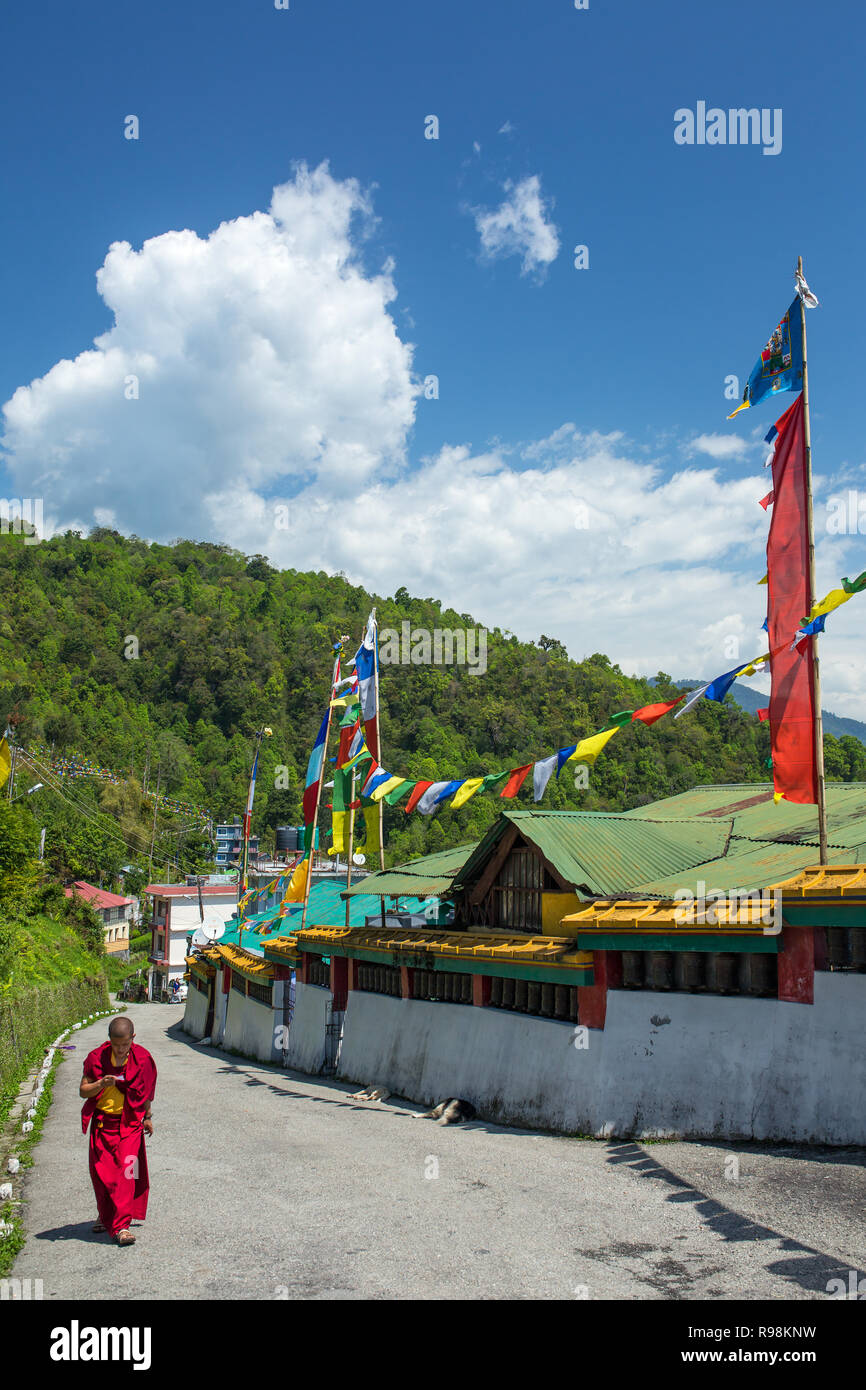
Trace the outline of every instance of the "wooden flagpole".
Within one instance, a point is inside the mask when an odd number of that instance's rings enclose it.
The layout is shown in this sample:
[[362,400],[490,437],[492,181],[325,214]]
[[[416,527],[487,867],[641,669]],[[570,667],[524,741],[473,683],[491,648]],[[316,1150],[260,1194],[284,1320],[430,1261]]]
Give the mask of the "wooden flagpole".
[[[812,674],[813,686],[815,754],[816,761],[820,865],[826,865],[828,861],[828,846],[823,738],[823,723],[818,645],[818,635],[814,634],[811,639]],[[798,279],[798,295],[800,306],[803,359],[803,400],[809,558],[809,613],[816,600],[815,575],[815,554],[812,489],[811,441],[806,340],[806,322],[805,303],[800,293]],[[802,277],[803,262],[800,255],[797,270],[798,276]]]
[[[382,749],[381,718],[379,696],[379,664],[378,623],[376,619],[376,611],[375,606],[372,610],[375,629],[374,639],[375,643],[374,652],[375,705],[377,725],[377,741],[376,760],[382,766]],[[379,851],[380,869],[384,870],[385,866],[384,853],[384,798],[380,798],[378,805],[379,815],[378,819],[379,829]],[[383,899],[383,918],[384,916],[384,897]]]
[[[352,766],[351,774],[350,811],[347,863],[346,886],[347,892],[351,885],[351,877],[354,840],[354,819],[355,813],[354,808],[356,780],[355,766]],[[345,910],[345,925],[348,930],[350,923],[350,901],[346,897]]]
[[328,706],[328,717],[323,750],[321,770],[319,778],[315,808],[311,834],[310,857],[305,886],[304,903],[300,930],[304,930],[306,923],[315,851],[316,834],[322,790],[327,762],[328,746],[333,718],[333,703],[335,696],[335,690],[340,674],[340,663],[343,647],[341,640],[334,664]]

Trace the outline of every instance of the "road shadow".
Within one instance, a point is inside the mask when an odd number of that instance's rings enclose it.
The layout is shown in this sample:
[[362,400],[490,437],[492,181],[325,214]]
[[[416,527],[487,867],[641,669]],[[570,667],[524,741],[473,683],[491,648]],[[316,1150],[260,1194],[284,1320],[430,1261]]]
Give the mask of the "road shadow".
[[112,1243],[113,1238],[105,1232],[95,1233],[91,1230],[93,1223],[92,1217],[83,1222],[72,1223],[40,1231],[27,1232],[30,1239],[54,1242],[69,1240],[75,1240],[85,1244],[101,1244]]
[[[782,1277],[806,1291],[828,1294],[827,1284],[832,1279],[841,1279],[847,1288],[850,1266],[841,1264],[837,1258],[786,1236],[769,1226],[754,1221],[706,1194],[647,1153],[637,1142],[625,1142],[608,1145],[607,1163],[614,1165],[630,1167],[640,1177],[665,1185],[671,1189],[664,1200],[672,1203],[691,1204],[702,1222],[727,1242],[775,1241],[778,1253],[790,1258],[770,1259],[763,1265],[767,1271]],[[863,1277],[862,1271],[857,1271],[858,1279]]]

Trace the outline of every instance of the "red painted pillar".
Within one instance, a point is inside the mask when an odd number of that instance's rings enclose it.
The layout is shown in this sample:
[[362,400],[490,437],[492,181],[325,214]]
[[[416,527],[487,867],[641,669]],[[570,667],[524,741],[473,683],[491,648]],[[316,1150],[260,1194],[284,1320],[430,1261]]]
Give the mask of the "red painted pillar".
[[814,982],[815,954],[813,929],[809,927],[791,927],[783,922],[778,961],[778,999],[783,1001],[812,1004],[814,997]]
[[231,967],[224,963],[222,974],[222,992],[227,995],[231,986]]
[[330,986],[332,997],[332,1007],[334,1011],[341,1011],[346,1009],[348,989],[348,962],[346,957],[333,955],[332,953],[330,965]]
[[301,956],[300,969],[298,973],[298,978],[302,984],[309,984],[309,973],[310,953],[302,951]]
[[360,962],[356,959],[352,958],[348,958],[347,963],[348,967],[347,980],[347,987],[348,991],[358,990],[358,971]]
[[412,968],[405,966],[400,966],[401,999],[412,999],[413,973]]
[[[612,983],[610,976],[618,970],[621,981],[621,958],[618,953],[610,953],[602,951],[593,951],[594,984],[590,986],[578,986],[578,1024],[589,1028],[604,1029],[606,1014],[607,992]],[[617,954],[618,960],[611,965],[609,954]]]
[[491,977],[485,975],[473,974],[472,979],[472,1000],[473,1006],[483,1007],[488,1005],[490,1001],[491,985]]

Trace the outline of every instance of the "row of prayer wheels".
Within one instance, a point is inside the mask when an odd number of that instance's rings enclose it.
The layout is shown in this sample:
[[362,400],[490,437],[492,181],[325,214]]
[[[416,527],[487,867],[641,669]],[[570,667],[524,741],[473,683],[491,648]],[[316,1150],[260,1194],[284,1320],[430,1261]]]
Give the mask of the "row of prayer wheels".
[[652,952],[622,951],[623,988],[663,991],[700,992],[774,997],[777,992],[777,969],[775,953],[697,952]]

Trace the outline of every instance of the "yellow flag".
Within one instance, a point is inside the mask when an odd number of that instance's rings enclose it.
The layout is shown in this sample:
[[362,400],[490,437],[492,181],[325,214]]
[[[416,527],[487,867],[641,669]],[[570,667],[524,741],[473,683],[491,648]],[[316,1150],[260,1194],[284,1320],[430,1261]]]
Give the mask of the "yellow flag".
[[619,730],[619,725],[580,741],[567,761],[573,761],[592,764],[606,744]]
[[0,741],[0,787],[3,787],[8,779],[11,769],[11,753],[7,741],[4,736]]
[[484,777],[475,777],[466,780],[454,795],[451,801],[451,805],[452,809],[457,809],[466,803],[478,790],[484,780]]
[[364,817],[366,829],[366,848],[368,853],[372,853],[374,848],[378,848],[379,838],[379,806],[364,807]]
[[823,599],[812,607],[809,620],[830,613],[854,596],[843,589],[834,589]]
[[345,848],[345,824],[348,814],[344,811],[332,811],[332,844],[328,850],[329,856],[343,852]]
[[376,802],[380,801],[385,795],[407,780],[401,777],[395,776],[377,786],[370,794],[370,799]]
[[281,903],[281,909],[289,904],[303,901],[305,894],[310,862],[309,857],[305,857],[295,868]]

